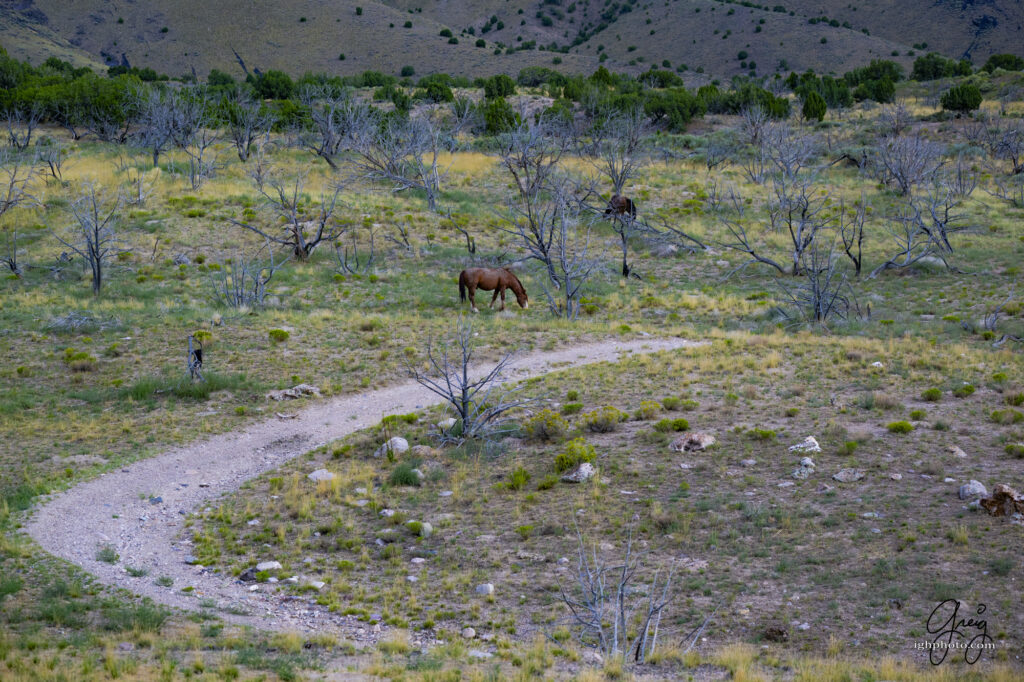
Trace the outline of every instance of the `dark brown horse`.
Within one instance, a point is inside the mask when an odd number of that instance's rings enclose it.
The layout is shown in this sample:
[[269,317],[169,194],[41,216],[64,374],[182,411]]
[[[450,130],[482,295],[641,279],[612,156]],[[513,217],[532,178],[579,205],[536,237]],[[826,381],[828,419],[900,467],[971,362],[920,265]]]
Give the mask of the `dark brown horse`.
[[629,198],[615,193],[608,201],[608,207],[604,212],[604,216],[623,216],[628,214],[631,218],[635,219],[637,214],[636,204]]
[[529,305],[527,294],[522,284],[513,272],[507,268],[472,268],[461,271],[459,278],[460,301],[466,301],[468,292],[468,298],[473,312],[478,312],[475,304],[474,295],[477,288],[487,291],[494,290],[492,300],[489,307],[493,307],[494,302],[501,295],[501,306],[499,310],[505,310],[505,288],[512,289],[521,308],[528,309]]

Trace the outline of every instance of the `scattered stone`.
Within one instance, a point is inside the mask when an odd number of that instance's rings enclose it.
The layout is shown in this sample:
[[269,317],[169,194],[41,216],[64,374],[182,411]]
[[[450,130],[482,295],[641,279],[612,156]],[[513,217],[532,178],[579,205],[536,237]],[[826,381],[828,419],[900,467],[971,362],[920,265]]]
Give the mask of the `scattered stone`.
[[[429,522],[420,522],[419,532],[419,536],[426,538],[431,536],[433,531],[433,526]],[[406,522],[410,527],[412,524],[417,522],[411,520]]]
[[493,584],[489,583],[485,583],[476,586],[475,593],[481,595],[490,595],[494,594],[495,589]]
[[411,447],[410,452],[417,457],[428,458],[435,456],[437,453],[435,449],[427,445],[419,444]]
[[250,526],[255,526],[260,525],[260,520],[258,519],[254,519],[247,521],[247,525]]
[[286,579],[282,582],[289,584],[294,585],[299,583],[299,577],[297,576],[292,576]]
[[871,366],[875,368],[882,368],[885,366],[880,361],[876,361],[871,363]]
[[273,391],[265,395],[268,399],[278,401],[289,399],[296,399],[307,396],[320,397],[320,389],[314,386],[303,383],[288,389]]
[[794,485],[795,484],[791,481],[785,481],[778,484],[777,487],[781,488],[790,487]]
[[194,565],[198,563],[198,558],[191,554],[187,554],[184,558],[184,563],[190,565]]
[[745,466],[746,467],[752,467],[756,465],[757,463],[756,459],[743,459],[745,460],[741,460],[741,465]]
[[413,575],[407,575],[406,580],[410,583],[414,583],[418,582],[418,577]]
[[807,436],[803,441],[789,447],[789,452],[807,452],[816,453],[821,452],[821,448],[817,440],[812,436]]
[[279,582],[279,579],[275,577],[269,577],[267,580],[268,583],[275,583]]
[[250,567],[244,571],[239,575],[238,579],[243,582],[254,582],[257,580],[256,575],[257,571],[256,571],[255,567]]
[[445,498],[448,497],[452,496],[453,492],[449,490],[447,490],[439,492],[439,497]]
[[283,568],[280,562],[276,561],[265,561],[257,564],[255,568],[259,572],[275,570],[280,570]]
[[359,499],[354,502],[354,505],[358,507],[363,507],[369,504],[369,500],[364,498],[365,499]]
[[299,415],[296,413],[291,414],[287,414],[279,412],[275,412],[276,417],[281,420],[288,420],[297,419]]
[[826,493],[831,492],[835,490],[834,486],[827,484],[823,483],[818,489],[818,493]]
[[651,248],[650,252],[652,256],[659,258],[664,258],[673,256],[679,251],[677,246],[670,244],[659,244]]
[[798,627],[801,631],[805,631],[810,629],[810,624],[806,622],[802,623]]
[[468,653],[468,657],[479,659],[488,659],[492,657],[492,654],[487,652],[475,649],[471,649]]
[[119,651],[128,652],[133,651],[135,647],[133,643],[129,642],[120,642],[117,647]]
[[191,265],[192,263],[191,259],[186,255],[182,253],[178,253],[173,258],[173,263],[178,266],[185,265]]
[[854,469],[842,469],[831,477],[838,482],[847,483],[855,482],[863,479],[865,474],[862,471]]
[[951,483],[955,482],[956,479],[955,479],[951,477],[945,477],[943,482],[946,483]]
[[452,428],[458,421],[454,418],[448,418],[437,422],[437,426],[440,431],[445,432]]
[[426,559],[422,557],[414,557],[410,560],[412,564],[419,565],[420,565],[426,562]]
[[331,472],[326,469],[318,469],[307,475],[308,479],[315,482],[326,481],[330,481],[336,478],[336,474]]
[[952,446],[947,450],[953,455],[959,458],[967,458],[966,452],[962,450],[959,446]]
[[357,494],[363,495],[367,494],[367,489],[364,487],[357,487],[354,492]]
[[253,584],[255,585],[252,585],[247,589],[251,592],[255,592],[259,590],[259,585]]
[[474,639],[476,636],[476,632],[474,628],[470,627],[464,627],[461,632],[462,637],[466,639]]
[[516,558],[522,561],[527,561],[535,563],[543,563],[547,561],[547,557],[542,554],[534,553],[521,549],[516,552]]
[[981,483],[972,479],[966,484],[960,486],[958,493],[960,499],[963,500],[989,497],[988,496],[988,492],[986,487]]
[[980,504],[993,516],[1012,516],[1024,514],[1024,500],[1016,490],[1004,484],[997,484],[994,488],[991,496],[980,500]]
[[815,464],[810,457],[803,457],[800,462],[799,467],[793,471],[792,476],[799,480],[804,480],[814,473],[815,468]]
[[678,566],[683,570],[690,572],[699,572],[707,568],[709,564],[706,560],[686,557],[681,557],[678,561]]
[[562,476],[561,481],[568,483],[581,483],[593,477],[596,472],[592,464],[588,462],[583,462],[573,471]]
[[156,496],[151,496],[149,499],[150,504],[154,505],[159,504],[163,502],[162,497]]
[[414,468],[413,470],[412,468],[412,473],[416,475],[418,479],[418,480],[422,482],[426,477],[424,473],[418,468]]
[[898,481],[902,480],[902,474],[898,473],[893,473],[891,474],[890,475],[890,479],[895,480],[893,481]]
[[405,438],[397,437],[393,437],[383,444],[375,451],[374,456],[379,457],[390,452],[392,455],[404,453],[409,450],[409,443]]
[[385,509],[381,510],[380,515],[381,516],[387,518],[392,517],[395,513],[395,511],[391,509]]
[[317,580],[313,580],[306,583],[311,587],[318,591],[322,590],[325,587],[326,583],[322,581]]
[[695,432],[682,435],[673,441],[670,446],[671,451],[684,452],[703,451],[716,442],[715,436],[702,432]]

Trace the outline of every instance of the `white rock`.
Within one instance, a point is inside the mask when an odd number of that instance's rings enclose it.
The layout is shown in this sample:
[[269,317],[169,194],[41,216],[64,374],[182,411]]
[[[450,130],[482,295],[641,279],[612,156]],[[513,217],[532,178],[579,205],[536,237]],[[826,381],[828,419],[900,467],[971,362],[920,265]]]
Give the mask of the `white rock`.
[[413,557],[410,561],[414,564],[418,565],[422,564],[426,562],[426,559],[422,557]]
[[875,368],[882,368],[885,366],[880,361],[876,361],[872,363],[871,362],[871,366]]
[[902,474],[898,473],[893,473],[889,476],[891,480],[898,481],[902,480]]
[[306,583],[311,587],[319,591],[325,587],[326,583],[322,581],[317,580],[313,580]]
[[380,516],[387,517],[385,518],[390,517],[394,515],[396,511],[389,509],[384,509],[380,511]]
[[800,466],[803,467],[813,468],[816,466],[813,460],[809,457],[803,457],[800,462]]
[[470,627],[464,627],[461,632],[461,636],[466,639],[474,639],[476,636],[476,632],[474,628]]
[[436,426],[443,432],[447,431],[453,427],[458,421],[454,418],[448,418],[437,422]]
[[495,588],[493,584],[489,583],[485,583],[476,586],[475,593],[481,595],[490,595],[494,594]]
[[265,571],[278,570],[282,570],[282,564],[277,561],[267,561],[257,563],[256,570],[260,572]]
[[986,487],[978,481],[972,479],[966,484],[960,486],[959,491],[959,498],[962,500],[984,498],[988,498],[988,492]]
[[950,453],[959,458],[967,458],[967,454],[958,446],[952,446],[948,449]]
[[861,471],[853,469],[842,469],[831,477],[839,482],[848,483],[858,481],[864,478],[864,473]]
[[492,657],[492,654],[487,652],[475,649],[470,649],[467,655],[472,658],[481,659],[488,659]]
[[403,453],[409,450],[409,443],[405,438],[397,437],[393,437],[383,444],[375,451],[374,456],[379,457],[388,453],[389,451],[393,454],[398,454]]
[[817,440],[812,436],[808,436],[801,442],[789,447],[789,452],[810,452],[814,453],[821,452],[821,448]]
[[588,462],[582,462],[575,470],[561,477],[561,481],[568,483],[581,483],[593,477],[596,472],[592,464]]
[[325,469],[319,469],[307,475],[308,479],[315,482],[328,481],[335,479],[337,475]]
[[418,577],[413,575],[408,575],[406,579],[408,583],[414,583],[418,582]]
[[741,460],[741,465],[745,466],[746,467],[752,467],[756,465],[757,463],[756,459],[743,459],[745,460]]

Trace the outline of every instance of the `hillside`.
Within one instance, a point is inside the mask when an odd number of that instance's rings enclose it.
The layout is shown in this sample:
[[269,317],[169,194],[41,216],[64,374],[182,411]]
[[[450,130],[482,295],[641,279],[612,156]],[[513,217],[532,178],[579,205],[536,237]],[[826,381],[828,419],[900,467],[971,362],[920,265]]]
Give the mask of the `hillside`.
[[[513,73],[528,65],[544,65],[572,72],[592,72],[603,58],[609,68],[638,72],[667,61],[671,68],[726,78],[753,70],[757,75],[805,69],[840,73],[874,59],[896,55],[907,66],[921,50],[935,50],[952,57],[969,56],[979,65],[992,53],[1019,51],[1019,30],[1024,21],[1024,6],[1005,0],[982,3],[921,0],[893,3],[871,0],[859,5],[831,0],[789,0],[786,4],[728,3],[717,0],[678,0],[667,2],[573,0],[481,0],[459,3],[418,0],[302,0],[290,3],[232,0],[208,4],[171,0],[159,4],[86,0],[0,0],[5,19],[0,26],[0,40],[14,56],[36,60],[53,53],[82,62],[126,63],[176,75],[220,69],[238,75],[255,70],[280,69],[296,74],[311,70],[347,74],[372,69],[395,73],[410,65],[420,74],[441,71],[468,76]],[[447,27],[454,38],[440,35]]]

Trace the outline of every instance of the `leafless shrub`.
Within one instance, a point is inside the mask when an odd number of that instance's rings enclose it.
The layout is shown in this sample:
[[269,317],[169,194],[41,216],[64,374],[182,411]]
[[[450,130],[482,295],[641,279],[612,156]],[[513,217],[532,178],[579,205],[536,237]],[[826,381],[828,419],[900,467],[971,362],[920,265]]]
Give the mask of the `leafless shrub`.
[[776,284],[786,296],[787,306],[780,309],[784,316],[791,321],[814,322],[824,325],[830,318],[846,319],[855,303],[852,290],[846,276],[837,268],[837,257],[832,244],[827,248],[820,244],[816,244],[801,255],[801,269],[805,276],[797,284],[790,280],[776,280]]
[[868,206],[862,194],[861,200],[855,204],[851,210],[847,209],[845,203],[841,202],[839,209],[838,226],[845,253],[855,268],[855,276],[859,278],[861,273],[863,264],[862,249],[865,225],[867,221]]
[[892,103],[883,106],[879,115],[879,121],[886,135],[893,136],[900,136],[910,125],[913,119],[912,115],[906,105],[905,100],[899,99]]
[[253,224],[232,219],[232,223],[257,234],[270,242],[288,247],[294,256],[301,261],[307,261],[319,244],[333,242],[342,233],[333,216],[342,187],[336,187],[331,195],[322,193],[316,215],[308,219],[303,204],[304,176],[295,176],[288,181],[271,175],[258,189],[264,200],[264,207],[277,218],[274,222],[280,224],[280,232],[273,233]]
[[375,239],[376,229],[375,225],[371,224],[366,227],[367,238],[363,246],[364,250],[361,256],[360,251],[359,229],[355,227],[350,228],[334,242],[335,253],[338,263],[338,271],[342,274],[360,275],[369,272],[372,268],[376,258],[375,245]]
[[78,197],[70,206],[75,223],[66,237],[56,232],[52,232],[60,242],[83,258],[90,268],[92,275],[92,286],[93,294],[98,296],[102,287],[104,271],[109,260],[118,250],[119,241],[116,233],[122,201],[120,195],[108,196],[91,183],[85,186]]
[[353,130],[361,131],[367,128],[368,121],[375,120],[370,106],[354,100],[345,92],[338,92],[326,87],[307,87],[300,95],[301,102],[308,108],[313,125],[311,130],[301,130],[298,135],[299,144],[327,162],[334,171],[339,169],[336,157],[343,149]]
[[[266,294],[266,287],[276,272],[289,260],[290,256],[286,255],[279,260],[275,260],[268,240],[252,259],[244,255],[236,256],[229,265],[214,273],[214,289],[220,302],[232,308],[263,308]],[[258,260],[265,251],[267,260]]]
[[[12,209],[34,200],[28,190],[31,181],[35,173],[34,165],[25,162],[21,155],[0,149],[0,220]],[[20,277],[24,271],[18,261],[17,224],[5,230],[6,254],[0,261],[16,276]]]
[[771,120],[767,112],[760,106],[755,105],[746,107],[740,113],[741,118],[739,126],[739,131],[746,139],[748,144],[755,147],[759,147],[762,139],[762,135],[766,127],[770,124]]
[[158,167],[160,154],[170,147],[173,142],[175,131],[175,95],[170,92],[163,92],[155,88],[138,88],[132,96],[133,101],[132,105],[135,112],[135,136],[140,146],[149,150],[152,155],[153,167]]
[[58,141],[51,144],[37,146],[36,151],[36,157],[39,162],[46,165],[50,172],[51,176],[59,182],[63,182],[63,175],[64,165],[67,159],[67,150],[61,142]]
[[262,102],[258,101],[240,91],[224,99],[222,103],[222,108],[227,124],[229,133],[237,151],[240,161],[246,162],[256,141],[260,138],[265,138],[269,133],[274,117]]
[[918,135],[912,136],[890,136],[882,139],[875,149],[874,158],[879,179],[885,183],[896,187],[901,195],[910,195],[914,187],[930,181],[942,166],[942,147]]
[[8,142],[11,147],[18,150],[23,150],[29,147],[34,132],[41,122],[43,115],[42,105],[34,103],[28,107],[13,106],[6,111],[5,120],[8,133]]
[[786,180],[792,181],[817,153],[818,141],[814,135],[794,129],[787,122],[771,122],[763,128],[760,137],[760,155],[771,163],[777,172],[781,173]]
[[127,168],[125,181],[122,187],[122,195],[126,204],[130,206],[142,207],[154,190],[155,178],[140,169],[134,168]]
[[672,602],[675,567],[674,561],[666,568],[656,568],[652,576],[646,576],[642,557],[634,551],[633,526],[630,525],[624,558],[610,562],[599,554],[595,545],[589,549],[577,525],[577,559],[573,585],[567,588],[559,583],[560,599],[570,612],[570,622],[577,630],[576,638],[581,645],[596,648],[605,658],[620,659],[628,656],[637,663],[642,663],[655,652],[663,613]]
[[595,133],[594,138],[600,140],[591,147],[590,161],[597,171],[601,173],[609,180],[614,194],[621,194],[627,182],[636,176],[647,160],[643,153],[643,147],[648,131],[647,118],[642,109],[636,107],[625,111],[618,111],[604,118],[598,126],[600,130]]
[[581,209],[578,203],[570,202],[566,194],[559,192],[549,205],[549,214],[546,220],[549,226],[550,237],[547,264],[550,280],[541,280],[551,313],[573,320],[579,316],[583,288],[591,276],[600,265],[600,261],[591,252],[592,231],[589,222],[581,221]]
[[515,397],[519,387],[508,389],[504,388],[507,368],[513,357],[513,352],[506,353],[493,367],[487,369],[473,366],[473,325],[467,317],[461,314],[449,338],[436,345],[429,341],[426,350],[427,370],[413,365],[407,365],[408,372],[416,382],[438,396],[455,411],[457,418],[456,426],[437,434],[442,441],[461,442],[467,439],[491,439],[508,430],[507,413],[527,403],[528,399]]

